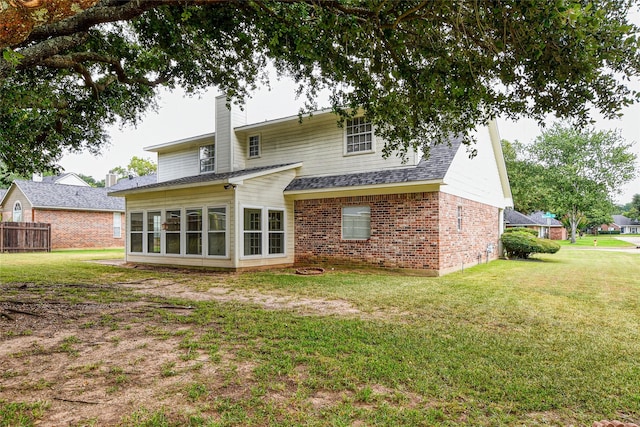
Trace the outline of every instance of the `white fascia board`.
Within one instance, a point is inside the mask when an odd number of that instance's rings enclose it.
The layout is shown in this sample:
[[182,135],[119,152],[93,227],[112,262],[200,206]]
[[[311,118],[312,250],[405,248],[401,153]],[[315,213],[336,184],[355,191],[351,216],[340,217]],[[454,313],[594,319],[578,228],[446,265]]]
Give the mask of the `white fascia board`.
[[235,184],[242,184],[244,180],[247,180],[256,178],[288,170],[298,168],[303,166],[303,162],[300,162],[284,166],[277,168],[256,172],[227,179],[228,183]]
[[67,207],[61,206],[63,207],[53,206],[33,206],[32,209],[51,210],[61,210],[76,211],[99,212],[125,212],[125,209],[105,209],[89,208]]
[[161,152],[176,148],[183,145],[191,145],[207,139],[214,138],[215,140],[215,132],[200,135],[163,143],[155,145],[144,147],[142,148],[146,151],[153,152]]
[[294,120],[299,120],[300,117],[305,118],[331,113],[332,109],[328,108],[301,115],[294,115],[265,121],[241,126],[234,128],[235,131],[240,132],[247,131],[267,126],[276,124],[283,123]]

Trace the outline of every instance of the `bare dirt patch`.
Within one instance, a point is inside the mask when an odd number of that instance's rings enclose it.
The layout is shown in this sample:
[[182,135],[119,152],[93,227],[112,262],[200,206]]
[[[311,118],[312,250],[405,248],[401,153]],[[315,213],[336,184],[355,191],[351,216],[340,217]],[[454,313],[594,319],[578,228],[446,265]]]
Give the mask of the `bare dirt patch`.
[[[166,325],[158,314],[160,308],[178,316],[189,313],[189,301],[237,302],[256,305],[270,310],[291,310],[304,314],[339,315],[358,315],[360,311],[347,302],[316,299],[301,299],[230,288],[220,283],[200,292],[176,280],[164,278],[117,284],[124,291],[133,291],[141,296],[138,301],[103,304],[87,302],[72,303],[55,300],[55,293],[44,296],[35,292],[32,284],[4,285],[1,290],[6,297],[0,306],[0,399],[9,402],[48,402],[49,406],[38,424],[45,426],[76,425],[118,425],[127,416],[142,408],[152,411],[170,407],[173,414],[190,414],[196,404],[198,411],[216,419],[216,411],[201,402],[199,395],[234,398],[251,395],[254,365],[236,357],[236,349],[221,349],[213,355],[205,351],[186,348],[184,344],[187,328],[183,331],[174,323]],[[320,402],[311,405],[325,406],[341,396],[319,396]],[[283,391],[284,396],[294,395],[292,391]]]

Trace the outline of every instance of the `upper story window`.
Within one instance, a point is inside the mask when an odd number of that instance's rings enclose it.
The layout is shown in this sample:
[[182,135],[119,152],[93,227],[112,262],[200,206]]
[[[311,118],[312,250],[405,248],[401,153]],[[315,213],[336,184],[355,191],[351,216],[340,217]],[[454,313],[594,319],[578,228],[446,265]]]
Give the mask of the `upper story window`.
[[12,218],[14,222],[22,222],[23,220],[23,212],[21,204],[19,201],[16,201],[13,208],[13,218]]
[[346,154],[364,152],[369,152],[373,151],[373,131],[371,122],[363,117],[358,117],[351,119],[347,119],[346,124]]
[[201,173],[206,172],[214,172],[215,168],[215,147],[214,143],[209,145],[201,146],[199,150],[199,154],[200,170]]
[[260,136],[258,135],[254,135],[249,137],[248,142],[248,157],[251,158],[255,158],[260,157],[261,152],[260,141]]

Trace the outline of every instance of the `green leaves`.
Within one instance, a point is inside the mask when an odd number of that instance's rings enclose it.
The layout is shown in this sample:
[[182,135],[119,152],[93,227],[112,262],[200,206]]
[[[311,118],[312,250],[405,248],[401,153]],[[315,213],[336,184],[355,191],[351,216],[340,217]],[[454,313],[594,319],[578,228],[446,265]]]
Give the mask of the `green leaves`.
[[[267,63],[296,80],[307,110],[317,109],[317,94],[328,89],[332,108],[343,118],[362,107],[386,142],[382,154],[405,156],[409,148],[425,149],[436,143],[447,143],[453,134],[461,136],[466,144],[473,144],[472,131],[496,116],[544,119],[548,113],[586,124],[591,105],[608,117],[613,117],[640,95],[627,89],[616,75],[636,76],[640,75],[638,28],[628,22],[626,14],[634,3],[630,0],[598,0],[585,4],[575,2],[461,1],[424,2],[417,0],[394,2],[378,0],[355,2],[344,0],[332,2],[224,2],[198,6],[190,2],[156,6],[124,21],[105,4],[101,25],[91,26],[83,43],[49,50],[53,54],[35,56],[42,43],[57,44],[57,33],[43,34],[27,48],[20,46],[4,51],[0,66],[0,148],[16,145],[23,148],[2,159],[13,170],[29,173],[35,168],[54,164],[65,150],[98,150],[108,140],[104,128],[116,122],[134,123],[154,105],[157,87],[182,87],[190,94],[214,86],[239,104],[259,85],[267,83]],[[115,2],[113,8],[133,6],[137,3]],[[2,63],[12,63],[12,71],[7,74]],[[152,3],[142,2],[141,7],[150,8]],[[84,11],[74,17],[81,22]]]

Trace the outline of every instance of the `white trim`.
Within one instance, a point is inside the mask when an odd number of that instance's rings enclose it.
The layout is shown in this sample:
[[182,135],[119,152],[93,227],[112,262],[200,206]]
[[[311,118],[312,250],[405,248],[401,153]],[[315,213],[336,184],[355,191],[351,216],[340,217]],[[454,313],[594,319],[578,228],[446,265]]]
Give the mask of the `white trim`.
[[[24,219],[24,209],[21,202],[17,199],[14,203],[12,211],[12,221],[15,222],[25,222]],[[16,217],[16,207],[19,207],[20,216],[20,220],[16,220],[15,215]]]
[[[239,230],[238,239],[239,245],[238,260],[250,260],[274,258],[283,258],[287,256],[287,211],[286,207],[261,206],[257,205],[249,205],[241,204],[236,216]],[[261,227],[260,231],[261,235],[261,254],[257,255],[245,255],[244,239],[245,235],[244,222],[244,209],[253,209],[260,210],[261,214]],[[268,214],[269,210],[282,212],[283,216],[283,253],[269,254],[269,233]]]
[[269,120],[262,122],[244,125],[237,127],[233,129],[237,132],[242,132],[267,126],[277,124],[283,123],[294,120],[298,121],[302,118],[311,118],[315,116],[320,115],[328,114],[333,112],[333,110],[329,108],[324,109],[301,115],[295,115]]
[[[230,208],[228,203],[224,204],[218,205],[208,205],[203,208],[206,213],[206,218],[204,230],[205,238],[203,241],[203,257],[211,259],[222,259],[226,260],[230,259],[230,237],[231,231],[229,226],[230,224]],[[225,211],[225,255],[212,255],[208,254],[209,235],[210,231],[209,229],[208,214],[208,209],[218,209],[223,208]]]
[[[301,167],[303,164],[301,161],[296,163],[276,168],[272,168],[256,172],[244,174],[229,178],[223,178],[215,180],[192,183],[188,183],[165,186],[158,186],[151,188],[134,188],[110,192],[109,195],[113,196],[122,197],[126,195],[159,192],[163,192],[171,190],[176,190],[189,188],[211,186],[229,183],[239,185],[243,184],[243,180],[251,179],[267,175]],[[206,175],[205,173],[197,175]]]
[[[255,133],[247,135],[247,159],[256,159],[261,157],[262,153],[262,137],[261,133]],[[258,140],[258,154],[252,156],[251,153],[251,139],[253,138],[257,138]]]
[[[348,124],[350,120],[361,119],[365,119],[365,116],[356,116],[345,120],[343,132],[343,156],[346,157],[376,153],[376,143],[375,126],[370,121],[363,123],[371,125],[371,148],[367,150],[356,151],[348,152],[347,143],[347,137],[348,139],[347,130],[350,124]],[[362,134],[361,132],[357,134]]]
[[182,145],[198,145],[199,141],[210,138],[215,138],[215,132],[209,133],[178,140],[171,141],[151,146],[143,147],[143,150],[153,152],[170,151],[166,149],[172,149]]

